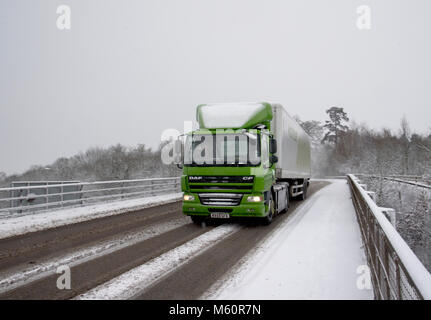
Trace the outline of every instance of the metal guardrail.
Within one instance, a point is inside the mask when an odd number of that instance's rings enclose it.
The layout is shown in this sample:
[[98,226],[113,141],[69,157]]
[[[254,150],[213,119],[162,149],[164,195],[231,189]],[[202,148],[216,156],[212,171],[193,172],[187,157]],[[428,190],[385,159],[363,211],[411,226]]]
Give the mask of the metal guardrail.
[[431,189],[430,181],[421,176],[403,176],[399,175],[395,176],[383,176],[375,174],[356,173],[355,176],[360,177],[365,177],[375,179],[379,179],[396,182],[407,184],[418,187],[427,189]]
[[361,185],[357,177],[353,175],[347,175],[352,195],[352,198],[365,247],[366,255],[371,272],[371,276],[374,290],[375,298],[381,300],[406,300],[431,299],[431,275],[407,244],[392,225],[386,218],[382,211],[371,198],[367,192]]
[[[417,182],[417,181],[421,181],[425,178],[423,176],[413,175],[385,175],[385,177],[398,179],[405,180],[411,180]],[[371,175],[378,176],[382,176],[378,174],[373,174]]]
[[[79,182],[39,185],[22,186],[5,188],[0,188],[0,217],[10,216],[11,215],[16,216],[38,211],[73,206],[79,206],[97,203],[103,201],[121,199],[151,195],[157,195],[170,192],[180,192],[180,177],[169,177],[167,178],[137,179],[133,180],[122,180],[87,182]],[[46,200],[42,204],[40,199]]]
[[[423,177],[411,176],[383,176],[367,174],[357,174],[357,176],[361,176],[366,177],[377,179],[381,179],[389,181],[412,185],[418,187],[427,189],[431,189],[431,185],[423,184],[425,183],[421,183],[418,181],[423,181]],[[410,180],[405,180],[408,179]]]

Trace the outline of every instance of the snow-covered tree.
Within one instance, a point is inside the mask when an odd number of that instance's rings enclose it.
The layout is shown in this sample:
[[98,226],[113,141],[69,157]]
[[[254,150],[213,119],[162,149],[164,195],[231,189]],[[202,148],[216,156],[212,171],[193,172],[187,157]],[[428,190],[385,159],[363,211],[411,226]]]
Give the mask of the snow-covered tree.
[[427,194],[425,190],[421,190],[418,195],[414,205],[413,205],[411,210],[406,211],[401,217],[398,223],[398,229],[404,238],[411,248],[415,249],[423,247],[426,243],[425,224],[429,209],[428,204]]

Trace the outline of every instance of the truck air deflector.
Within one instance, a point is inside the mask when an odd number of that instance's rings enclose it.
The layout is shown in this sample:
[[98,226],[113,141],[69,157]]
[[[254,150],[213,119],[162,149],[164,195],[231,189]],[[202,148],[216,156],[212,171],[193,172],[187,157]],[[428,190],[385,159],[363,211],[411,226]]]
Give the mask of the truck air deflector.
[[228,128],[233,129],[238,128],[249,129],[254,127],[257,125],[263,125],[268,128],[273,117],[272,108],[270,104],[263,102],[256,103],[233,103],[211,104],[199,105],[197,108],[197,115],[196,113],[197,120],[201,129],[223,129]]

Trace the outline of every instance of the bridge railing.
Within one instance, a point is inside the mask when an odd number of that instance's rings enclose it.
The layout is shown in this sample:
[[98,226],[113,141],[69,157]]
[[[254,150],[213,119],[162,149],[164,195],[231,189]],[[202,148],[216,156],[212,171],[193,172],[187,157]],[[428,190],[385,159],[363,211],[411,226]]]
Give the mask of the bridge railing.
[[24,215],[34,212],[65,207],[76,206],[80,206],[114,200],[151,196],[155,196],[168,193],[180,192],[180,177],[170,177],[166,178],[158,178],[144,179],[103,181],[89,182],[51,183],[35,185],[28,184],[5,188],[0,188],[0,217],[6,217]]
[[370,268],[375,298],[385,300],[392,300],[431,299],[431,275],[386,217],[382,211],[373,200],[360,183],[357,177],[353,175],[348,175],[347,177],[351,188],[352,198],[365,247],[368,264]]

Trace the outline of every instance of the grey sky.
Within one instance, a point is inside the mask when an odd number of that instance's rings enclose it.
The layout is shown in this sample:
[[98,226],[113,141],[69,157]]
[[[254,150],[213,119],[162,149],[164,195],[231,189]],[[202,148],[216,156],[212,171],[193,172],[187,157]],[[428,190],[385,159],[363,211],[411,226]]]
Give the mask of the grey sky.
[[[161,132],[167,128],[182,128],[184,120],[194,120],[196,104],[214,102],[269,100],[281,102],[292,115],[297,114],[304,120],[326,118],[324,110],[333,105],[344,107],[351,118],[375,128],[388,127],[397,131],[401,116],[406,115],[414,131],[425,133],[431,127],[430,46],[431,2],[426,0],[395,1],[301,0],[230,1],[180,0],[109,1],[67,0],[58,1],[40,0],[1,0],[0,8],[0,170],[9,174],[23,171],[33,164],[48,164],[61,156],[70,156],[91,146],[106,146],[118,143],[132,146],[142,142],[154,148],[159,143]],[[72,12],[72,30],[61,31],[56,28],[56,9],[59,4],[70,5]],[[372,30],[360,31],[356,28],[357,5],[369,4],[372,12]]]

